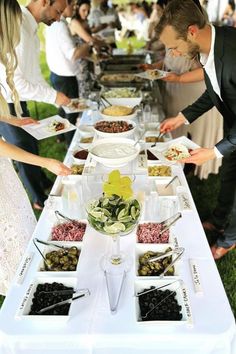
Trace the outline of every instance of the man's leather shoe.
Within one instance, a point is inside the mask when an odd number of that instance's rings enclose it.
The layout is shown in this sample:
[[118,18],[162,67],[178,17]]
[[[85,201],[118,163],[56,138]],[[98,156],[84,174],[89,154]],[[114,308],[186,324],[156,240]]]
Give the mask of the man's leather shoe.
[[220,259],[224,256],[229,252],[235,248],[235,244],[230,247],[229,248],[217,247],[216,248],[214,251],[213,256],[214,259],[216,260]]
[[212,223],[210,221],[206,221],[202,223],[202,225],[204,229],[204,230],[209,231],[217,232],[218,233],[223,234],[224,230],[225,229],[221,229],[217,227]]

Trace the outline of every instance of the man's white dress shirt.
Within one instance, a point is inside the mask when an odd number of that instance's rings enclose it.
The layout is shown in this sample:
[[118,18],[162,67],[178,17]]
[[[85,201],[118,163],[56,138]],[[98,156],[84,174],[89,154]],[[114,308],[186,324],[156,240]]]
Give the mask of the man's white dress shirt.
[[[27,101],[32,100],[54,104],[56,99],[57,92],[51,87],[47,83],[42,76],[39,62],[40,48],[40,43],[37,34],[38,25],[35,19],[26,7],[21,7],[23,17],[22,21],[20,42],[16,49],[18,64],[14,74],[14,80],[15,86],[19,94],[21,101]],[[0,64],[0,75],[1,83],[4,87],[6,91],[2,90],[2,92],[8,102],[12,102],[11,97],[11,92],[6,82],[5,67]]]
[[46,54],[47,62],[51,72],[55,73],[59,76],[76,76],[77,72],[77,64],[73,57],[74,52],[76,48],[74,40],[69,30],[68,25],[66,20],[63,16],[60,22],[56,22],[46,29],[45,40],[46,38]]

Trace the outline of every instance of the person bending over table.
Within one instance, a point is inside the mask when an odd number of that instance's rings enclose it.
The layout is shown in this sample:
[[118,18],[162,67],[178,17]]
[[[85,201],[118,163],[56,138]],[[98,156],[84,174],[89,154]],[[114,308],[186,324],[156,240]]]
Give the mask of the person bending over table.
[[206,88],[205,92],[191,105],[181,111],[177,116],[165,120],[161,125],[161,132],[173,131],[187,122],[191,123],[214,106],[217,108],[222,115],[224,120],[224,138],[217,143],[215,147],[207,148],[201,148],[193,150],[190,157],[182,160],[183,163],[193,163],[197,165],[201,165],[207,161],[212,160],[218,157],[223,157],[221,176],[221,185],[216,208],[213,212],[211,220],[204,226],[215,231],[218,238],[215,245],[210,248],[215,259],[221,258],[235,247],[236,239],[236,117],[236,78],[234,54],[236,51],[236,29],[228,27],[219,27],[213,26],[207,23],[205,18],[200,10],[192,0],[183,0],[185,1],[172,0],[167,6],[160,21],[157,26],[157,35],[169,50],[170,49],[175,56],[183,55],[187,55],[193,58],[199,53],[203,65]]

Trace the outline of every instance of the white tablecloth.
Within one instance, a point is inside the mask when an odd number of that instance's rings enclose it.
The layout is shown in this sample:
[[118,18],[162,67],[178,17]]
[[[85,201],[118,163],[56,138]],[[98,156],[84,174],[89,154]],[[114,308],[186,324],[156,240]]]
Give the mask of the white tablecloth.
[[[181,267],[180,277],[184,282],[188,291],[193,317],[193,324],[163,325],[156,325],[138,324],[135,317],[134,294],[134,285],[135,273],[133,268],[128,274],[117,314],[113,316],[110,312],[104,277],[99,265],[100,256],[110,247],[110,238],[100,234],[89,228],[84,241],[78,269],[76,276],[78,283],[78,288],[90,288],[91,296],[73,302],[71,318],[66,322],[61,323],[57,320],[48,322],[42,321],[34,321],[29,318],[19,320],[16,315],[29,284],[40,274],[36,272],[41,258],[31,242],[25,255],[33,253],[33,259],[22,284],[17,284],[17,276],[8,294],[0,313],[0,354],[50,354],[54,353],[73,354],[134,354],[143,353],[153,354],[236,354],[235,342],[236,334],[234,318],[219,275],[204,234],[196,209],[193,204],[193,211],[183,213],[183,217],[176,225],[174,229],[178,239],[179,246],[184,247],[185,251]],[[34,234],[39,238],[47,240],[51,228],[56,219],[53,214],[44,209]],[[203,291],[203,295],[195,294],[189,265],[189,258],[194,258],[198,265]],[[135,238],[133,233],[121,239],[121,248],[134,259]],[[183,172],[179,167],[178,174],[182,184],[188,188]],[[61,179],[57,178],[53,191],[58,189]]]

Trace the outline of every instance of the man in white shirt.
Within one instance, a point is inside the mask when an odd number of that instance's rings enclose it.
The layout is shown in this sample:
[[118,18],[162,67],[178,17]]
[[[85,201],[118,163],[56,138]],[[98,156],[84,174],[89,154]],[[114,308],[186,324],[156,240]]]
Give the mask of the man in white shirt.
[[166,8],[156,28],[158,36],[168,49],[172,50],[173,56],[186,55],[194,57],[199,53],[204,64],[203,68],[206,86],[206,90],[198,100],[180,112],[176,117],[167,119],[162,123],[160,128],[162,132],[172,131],[187,122],[191,123],[214,106],[219,110],[224,119],[224,138],[213,147],[196,149],[190,152],[191,156],[180,161],[184,163],[192,163],[200,165],[209,160],[223,156],[223,160],[221,174],[221,186],[216,207],[213,212],[211,220],[204,225],[205,229],[213,231],[217,234],[217,243],[211,248],[214,259],[219,259],[233,249],[236,244],[236,82],[235,63],[236,41],[236,29],[228,27],[215,27],[207,24],[204,16],[199,7],[195,4],[198,1],[188,0],[181,1],[177,0],[172,0]]
[[[75,60],[89,55],[90,48],[89,44],[84,44],[78,47],[77,47],[71,34],[66,19],[67,17],[71,17],[73,12],[73,0],[67,0],[67,6],[62,14],[60,22],[56,22],[51,26],[47,28],[45,37],[46,41],[46,56],[48,65],[51,72],[50,78],[53,86],[56,90],[59,90],[71,98],[78,98],[79,96],[77,79],[76,77],[78,64]],[[66,114],[64,110],[60,107],[59,114],[63,117],[69,119],[71,123],[75,124],[78,116],[78,114]],[[69,144],[74,133],[67,133],[65,137],[68,144]]]
[[[55,21],[59,21],[60,17],[66,6],[66,0],[32,0],[27,7],[22,7],[22,15],[21,38],[19,45],[16,49],[18,64],[14,76],[14,82],[17,90],[20,96],[21,106],[23,111],[22,116],[30,116],[26,101],[30,100],[41,101],[53,104],[62,105],[67,105],[71,100],[62,93],[56,91],[51,87],[47,83],[42,77],[39,62],[39,40],[37,34],[38,24],[42,22],[49,25]],[[33,202],[33,206],[37,209],[42,209],[44,201],[47,197],[43,189],[50,187],[50,182],[40,167],[28,165],[21,163],[17,163],[20,176],[25,186],[31,195]],[[31,136],[23,130],[5,123],[0,123],[0,134],[9,142],[34,154],[38,154],[38,148],[37,141]],[[6,98],[9,103],[11,113],[15,115],[14,107],[12,103],[10,91],[4,79],[5,75],[5,70],[2,66],[0,69],[1,82],[5,89]]]

